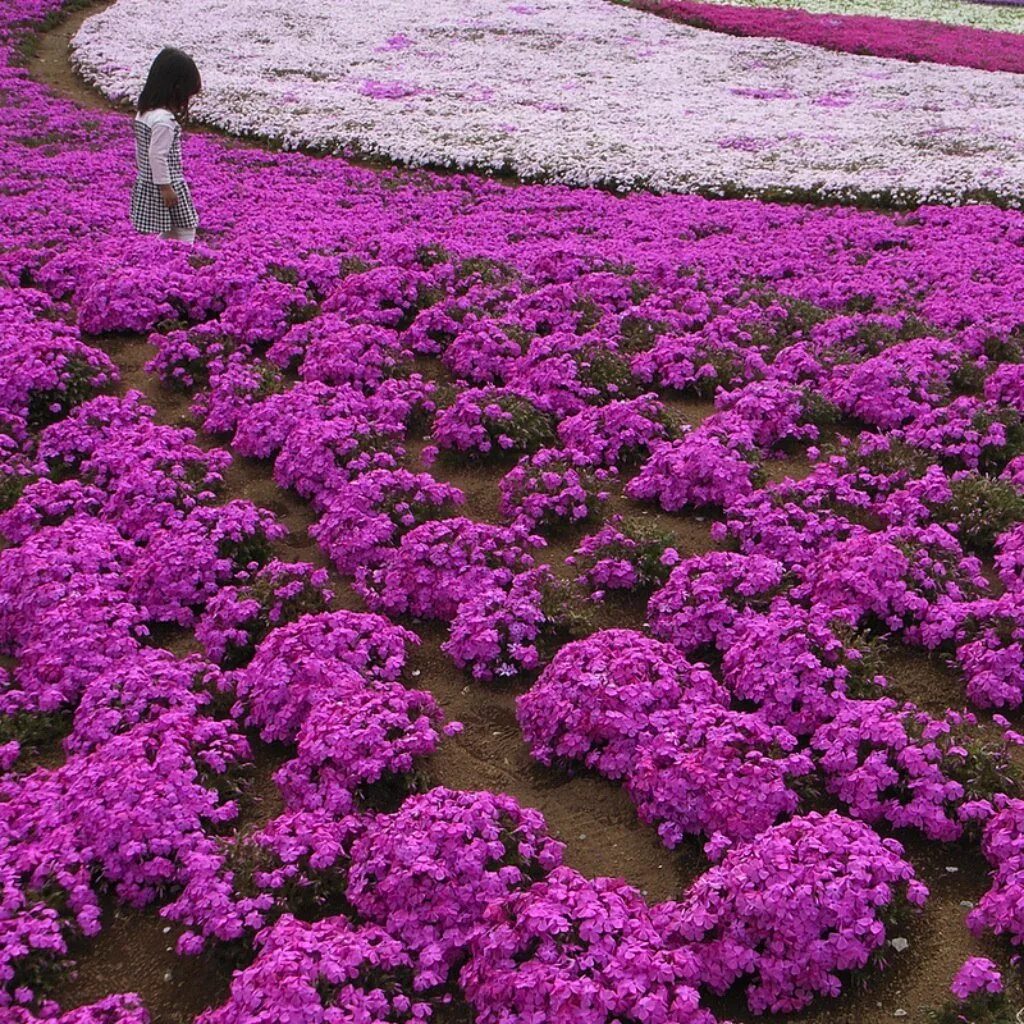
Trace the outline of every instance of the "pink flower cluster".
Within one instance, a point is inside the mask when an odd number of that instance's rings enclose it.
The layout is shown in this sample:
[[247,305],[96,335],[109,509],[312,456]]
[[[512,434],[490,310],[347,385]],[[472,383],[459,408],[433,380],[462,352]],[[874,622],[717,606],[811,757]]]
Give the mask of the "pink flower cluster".
[[282,562],[276,559],[269,562],[252,576],[251,582],[222,587],[209,601],[196,626],[196,637],[202,643],[208,657],[225,668],[232,668],[248,660],[255,652],[256,647],[271,630],[306,615],[325,611],[333,598],[327,572],[310,564]]
[[779,38],[854,54],[868,54],[913,62],[924,61],[996,71],[1023,72],[1024,68],[1018,33],[995,31],[929,21],[842,13],[815,13],[795,8],[749,6],[701,2],[697,0],[632,0],[632,6],[688,24],[733,35]]

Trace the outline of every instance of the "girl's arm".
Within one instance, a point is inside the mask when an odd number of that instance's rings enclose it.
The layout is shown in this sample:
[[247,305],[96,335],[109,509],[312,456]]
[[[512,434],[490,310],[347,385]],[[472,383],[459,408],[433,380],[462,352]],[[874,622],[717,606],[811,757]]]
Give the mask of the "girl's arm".
[[154,184],[158,185],[166,207],[172,207],[177,201],[177,196],[170,184],[168,157],[174,137],[174,124],[168,121],[159,121],[152,125],[149,152],[150,167]]

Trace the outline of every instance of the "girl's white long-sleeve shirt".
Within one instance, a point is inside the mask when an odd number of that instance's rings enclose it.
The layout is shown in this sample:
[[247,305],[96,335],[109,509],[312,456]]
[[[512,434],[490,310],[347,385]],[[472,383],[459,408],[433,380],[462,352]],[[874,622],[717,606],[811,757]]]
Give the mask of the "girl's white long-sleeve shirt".
[[171,183],[168,158],[173,141],[176,124],[175,118],[169,110],[158,108],[136,116],[150,127],[151,135],[149,150],[149,160],[153,183],[159,186]]

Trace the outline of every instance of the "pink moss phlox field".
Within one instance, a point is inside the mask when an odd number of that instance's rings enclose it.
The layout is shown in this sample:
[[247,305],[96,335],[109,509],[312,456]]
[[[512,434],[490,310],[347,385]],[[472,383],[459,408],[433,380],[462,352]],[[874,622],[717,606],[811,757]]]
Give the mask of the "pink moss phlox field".
[[361,815],[340,817],[324,812],[285,812],[257,830],[241,832],[217,848],[199,850],[192,856],[187,880],[176,899],[162,908],[160,915],[185,927],[176,943],[179,955],[195,955],[214,943],[248,950],[265,927],[292,909],[300,908],[306,913],[321,913],[339,898],[345,887],[348,858],[352,844],[366,825]]
[[150,1016],[143,1006],[139,996],[134,994],[109,996],[95,1003],[62,1013],[56,1008],[44,1007],[43,1016],[37,1016],[23,1007],[16,1007],[8,1009],[10,1024],[150,1024]]
[[798,736],[808,736],[821,724],[832,721],[850,698],[872,696],[874,690],[885,685],[885,679],[872,671],[869,651],[864,642],[840,623],[831,628],[822,615],[778,599],[763,613],[750,609],[736,619],[731,644],[722,657],[722,678],[736,700],[755,705],[766,722],[782,726]]
[[868,54],[914,62],[923,61],[997,71],[1024,72],[1024,59],[1018,34],[919,20],[836,13],[825,14],[785,8],[734,6],[690,0],[631,0],[631,6],[684,23],[733,35],[779,38],[854,54]]
[[1022,912],[1024,892],[1024,801],[1015,799],[1004,802],[998,811],[985,825],[982,841],[982,851],[991,866],[990,887],[967,917],[968,926],[977,934],[988,931],[1000,936],[1005,936],[1016,946],[1024,942],[1024,916]]
[[405,534],[377,567],[360,566],[354,585],[371,609],[390,615],[407,615],[417,619],[437,619],[449,621],[455,617],[460,604],[479,588],[493,585],[507,586],[516,574],[533,566],[532,550],[543,545],[543,540],[519,526],[506,527],[477,522],[461,516],[421,524]]
[[[181,954],[208,953],[246,964],[204,1024],[269,1023],[353,1007],[371,1020],[422,1020],[461,988],[480,1022],[711,1024],[697,991],[744,987],[752,1010],[793,1011],[881,969],[881,951],[925,893],[888,828],[914,828],[928,841],[981,842],[993,879],[970,919],[975,929],[1023,941],[1024,828],[1007,721],[958,709],[1020,707],[1024,636],[1022,215],[986,205],[890,212],[509,185],[480,177],[378,170],[186,133],[186,156],[204,226],[193,249],[135,236],[124,210],[134,171],[124,115],[83,110],[46,92],[16,63],[21,27],[58,11],[57,0],[11,0],[0,15],[0,534],[0,931],[0,1007],[18,1023],[145,1024],[131,995],[64,1013],[47,1002],[55,972],[83,950],[119,904],[161,912]],[[471,680],[515,687],[519,727],[544,779],[590,771],[621,784],[667,844],[705,850],[714,864],[674,903],[652,907],[626,884],[557,868],[562,852],[538,813],[501,794],[422,790],[449,735],[440,700],[489,701],[480,687],[417,691],[409,620],[426,620],[426,660],[441,650]],[[307,563],[282,561],[292,543],[272,510],[232,496],[238,470],[268,473],[311,505],[315,541],[368,607]],[[117,375],[128,332],[153,346],[148,375],[215,440],[166,421]],[[879,644],[897,661],[931,654],[951,667],[945,710],[904,705],[899,672],[878,669]],[[570,634],[558,616],[576,601],[565,574],[591,594],[602,621],[637,626]],[[849,814],[791,817],[819,801]],[[548,549],[537,533],[567,527]],[[958,987],[990,981],[981,967]]]
[[505,584],[493,580],[484,582],[463,596],[451,624],[449,639],[442,644],[442,649],[458,667],[469,671],[474,679],[485,681],[517,676],[540,668],[549,654],[548,650],[564,625],[565,603],[572,597],[559,588],[559,582],[549,567],[541,566],[518,573]]
[[546,448],[520,460],[502,479],[499,485],[502,513],[515,525],[527,530],[538,531],[549,530],[566,525],[576,525],[590,518],[600,503],[609,497],[609,492],[602,487],[614,471],[593,468],[590,460],[569,450]]
[[321,688],[296,737],[296,755],[273,776],[288,809],[324,811],[337,815],[349,814],[362,792],[378,783],[391,781],[412,771],[418,759],[426,757],[436,751],[443,731],[452,735],[460,729],[456,723],[443,728],[443,714],[434,697],[428,692],[409,689],[399,683],[378,682],[371,687],[352,673],[348,687],[332,681]]
[[962,605],[956,611],[955,661],[964,678],[966,694],[973,705],[982,708],[1017,708],[1024,700],[1024,606],[1024,597],[1017,590],[1011,590],[995,599],[982,599]]
[[586,589],[595,601],[603,600],[608,591],[637,591],[642,593],[664,584],[680,558],[671,535],[649,528],[639,516],[627,520],[620,516],[611,516],[597,532],[586,535],[566,562],[576,573],[575,580]]
[[270,560],[270,543],[286,535],[287,531],[271,512],[244,500],[236,499],[223,506],[200,507],[156,533],[136,559],[129,573],[129,594],[150,620],[189,626],[221,586],[246,578]]

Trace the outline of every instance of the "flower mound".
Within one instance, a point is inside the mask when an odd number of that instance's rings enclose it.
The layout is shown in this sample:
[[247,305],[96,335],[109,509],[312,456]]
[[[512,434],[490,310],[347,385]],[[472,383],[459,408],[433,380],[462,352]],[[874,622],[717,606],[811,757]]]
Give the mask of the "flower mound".
[[713,552],[707,555],[691,557],[678,563],[664,587],[652,596],[648,608],[652,634],[688,655],[711,645],[724,650],[731,644],[740,613],[747,608],[766,607],[783,586],[786,573],[783,563],[763,556]]
[[779,726],[768,726],[758,715],[735,712],[714,704],[699,706],[684,704],[670,711],[661,712],[651,717],[650,732],[641,742],[634,761],[627,774],[627,788],[642,821],[657,825],[659,835],[667,847],[675,848],[687,834],[707,834],[714,850],[724,841],[747,840],[796,810],[800,799],[788,782],[813,772],[813,764],[807,754],[795,753],[797,738]]
[[236,674],[237,713],[248,725],[259,729],[263,740],[292,742],[316,701],[333,693],[356,689],[371,681],[398,682],[405,666],[407,644],[418,644],[418,637],[377,615],[340,611],[302,617],[296,622],[272,631],[258,648],[250,664]]
[[939,720],[910,705],[901,706],[891,699],[849,702],[833,719],[816,730],[811,744],[829,792],[844,802],[853,816],[872,823],[885,819],[897,828],[917,828],[930,839],[949,842],[960,838],[978,800],[990,800],[996,793],[1017,790],[1012,768],[1004,752],[983,750],[973,738],[978,726],[975,716],[950,711]]
[[546,765],[579,762],[614,780],[622,777],[632,764],[638,744],[653,731],[652,715],[678,706],[686,699],[697,701],[726,701],[725,691],[702,665],[691,665],[671,647],[628,629],[604,630],[562,648],[531,689],[517,700],[517,714],[524,737],[534,758]]
[[926,887],[916,879],[899,843],[882,839],[868,826],[833,813],[824,816],[815,813],[772,827],[747,844],[737,846],[690,888],[669,918],[683,940],[692,942],[701,962],[701,980],[720,994],[748,975],[747,1000],[753,1013],[790,1013],[806,1007],[816,995],[837,996],[842,988],[842,973],[863,970],[885,943],[887,921],[906,903],[920,907],[928,896]]
[[589,880],[565,866],[522,893],[491,904],[470,947],[470,959],[461,974],[461,985],[481,1024],[529,1024],[539,1020],[555,1024],[612,1024],[623,1019],[652,1024],[715,1024],[713,1015],[699,1007],[697,958],[686,948],[668,943],[641,894],[621,880],[606,878]]
[[986,824],[982,841],[982,851],[992,867],[991,886],[967,917],[968,926],[978,935],[987,929],[997,935],[1006,935],[1015,946],[1024,943],[1024,800],[1009,800]]
[[503,904],[514,893],[544,877],[561,863],[562,845],[548,836],[545,821],[538,812],[522,808],[510,797],[488,793],[459,792],[440,788],[408,799],[397,813],[373,818],[363,836],[353,845],[348,896],[357,911],[395,936],[413,956],[419,985],[441,984],[465,958],[467,942],[485,926],[485,910],[490,903]]
[[324,1021],[344,1019],[336,1014],[342,1007],[347,1019],[386,1024],[399,1024],[411,1020],[429,1020],[432,1015],[429,1005],[406,992],[400,980],[410,965],[401,944],[380,929],[369,926],[353,927],[344,917],[333,917],[310,923],[302,922],[289,915],[284,917],[263,935],[256,961],[233,977],[229,998],[222,1006],[199,1015],[196,1024],[279,1024],[287,1020]]

